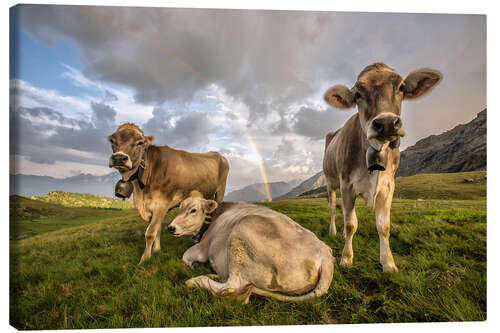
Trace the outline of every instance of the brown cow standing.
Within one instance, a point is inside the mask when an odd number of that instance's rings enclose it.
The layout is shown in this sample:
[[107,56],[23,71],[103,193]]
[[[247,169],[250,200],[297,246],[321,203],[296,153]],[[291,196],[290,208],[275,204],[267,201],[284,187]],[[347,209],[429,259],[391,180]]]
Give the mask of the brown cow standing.
[[[333,107],[347,109],[357,105],[358,112],[351,117],[341,129],[327,134],[323,164],[323,169],[326,180],[331,218],[330,233],[336,234],[335,221],[336,189],[340,189],[343,205],[345,243],[340,265],[348,267],[352,266],[353,257],[352,238],[357,229],[357,219],[354,207],[356,196],[361,196],[370,208],[375,208],[376,216],[376,224],[380,242],[380,261],[384,271],[397,271],[389,244],[390,212],[395,184],[394,176],[399,165],[400,155],[398,138],[405,135],[400,117],[402,101],[419,97],[436,85],[442,78],[440,72],[430,69],[422,69],[412,72],[404,79],[393,69],[382,63],[376,63],[366,67],[358,76],[357,81],[352,89],[342,85],[333,86],[324,94],[325,101]],[[370,157],[382,163],[370,165]]]
[[[151,144],[155,136],[145,136],[143,131],[135,124],[127,123],[118,127],[117,131],[108,137],[112,147],[113,153],[110,158],[109,166],[117,169],[121,174],[124,181],[131,181],[133,186],[134,203],[141,216],[149,225],[145,233],[146,243],[146,248],[141,258],[141,262],[150,258],[151,254],[160,250],[160,244],[161,224],[166,213],[188,197],[198,195],[208,199],[214,198],[219,204],[223,200],[229,168],[227,160],[217,152],[199,153],[193,153],[173,149],[167,146],[156,146]],[[144,158],[144,164],[140,164]],[[140,167],[142,172],[138,173]]]

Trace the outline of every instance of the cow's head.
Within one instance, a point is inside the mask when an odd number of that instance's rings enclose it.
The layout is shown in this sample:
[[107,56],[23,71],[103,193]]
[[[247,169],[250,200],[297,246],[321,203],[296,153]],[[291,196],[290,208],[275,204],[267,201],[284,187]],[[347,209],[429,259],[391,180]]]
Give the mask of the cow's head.
[[205,221],[206,215],[214,211],[217,207],[217,202],[212,200],[207,200],[200,197],[189,197],[181,202],[178,213],[172,222],[168,227],[168,231],[176,237],[179,237],[183,235],[196,235]]
[[324,96],[326,102],[334,107],[345,109],[357,106],[362,129],[370,143],[376,143],[379,149],[384,143],[393,141],[405,135],[401,115],[401,107],[403,99],[412,99],[420,97],[432,88],[441,80],[442,76],[440,72],[432,69],[420,69],[411,73],[404,79],[393,69],[382,63],[375,63],[368,66],[359,74],[357,81],[352,89],[342,85],[337,85],[327,90]]
[[143,131],[136,125],[131,123],[127,123],[119,126],[116,132],[107,137],[111,145],[113,153],[110,157],[109,162],[109,167],[113,167],[122,173],[136,169],[140,163],[143,152],[152,142],[154,140],[154,136],[145,136]]

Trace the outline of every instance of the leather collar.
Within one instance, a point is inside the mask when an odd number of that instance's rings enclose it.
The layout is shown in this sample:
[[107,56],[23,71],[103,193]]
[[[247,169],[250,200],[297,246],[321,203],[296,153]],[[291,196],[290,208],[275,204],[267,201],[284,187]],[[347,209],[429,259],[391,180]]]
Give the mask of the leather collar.
[[199,243],[201,240],[204,234],[208,229],[212,221],[211,220],[212,216],[214,212],[212,212],[205,215],[205,219],[202,226],[197,234],[192,237],[191,239],[192,239],[194,243]]
[[141,179],[143,175],[144,171],[144,170],[146,167],[146,161],[147,147],[143,152],[139,166],[137,169],[137,171],[127,180],[130,182],[136,179],[138,180],[139,186],[142,190],[143,189],[145,185],[142,183]]

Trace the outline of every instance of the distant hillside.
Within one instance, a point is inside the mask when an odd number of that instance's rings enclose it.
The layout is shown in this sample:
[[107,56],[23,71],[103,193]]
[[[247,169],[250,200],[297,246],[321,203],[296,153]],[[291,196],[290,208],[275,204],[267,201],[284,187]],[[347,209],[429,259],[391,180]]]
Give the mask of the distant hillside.
[[[233,191],[225,195],[224,200],[227,201],[233,201],[256,202],[266,200],[268,199],[267,194],[266,187],[264,183],[259,183],[247,186],[239,190]],[[283,182],[272,182],[274,183],[269,183],[271,194],[273,198],[277,197],[289,191],[293,187],[289,183]]]
[[47,176],[24,175],[22,174],[10,175],[10,195],[35,196],[42,196],[51,191],[61,191],[85,193],[89,193],[95,195],[102,195],[110,197],[114,197],[114,187],[116,183],[121,177],[117,171],[101,176],[96,176],[89,174],[82,174],[71,177],[61,179]]
[[396,177],[400,177],[425,173],[444,173],[482,170],[486,170],[486,132],[487,112],[486,109],[477,114],[476,118],[466,124],[456,126],[456,127],[439,135],[432,135],[419,141],[414,145],[408,148],[401,153],[401,162]]
[[318,173],[304,181],[297,186],[286,193],[276,198],[276,200],[280,200],[284,199],[298,196],[305,192],[307,192],[321,187],[326,185],[324,176],[322,171],[318,172]]
[[131,200],[120,200],[104,196],[100,196],[84,193],[74,193],[62,191],[52,191],[44,196],[30,196],[29,199],[50,203],[57,204],[68,207],[88,207],[103,208],[126,209],[135,208]]
[[[400,166],[395,177],[403,177],[417,174],[432,173],[448,173],[481,170],[486,170],[486,109],[477,114],[476,118],[466,124],[457,126],[450,130],[438,135],[432,135],[426,138],[420,140],[413,146],[407,148],[401,154]],[[275,199],[280,200],[295,197],[301,195],[310,195],[327,191],[324,176],[322,170],[285,194]]]

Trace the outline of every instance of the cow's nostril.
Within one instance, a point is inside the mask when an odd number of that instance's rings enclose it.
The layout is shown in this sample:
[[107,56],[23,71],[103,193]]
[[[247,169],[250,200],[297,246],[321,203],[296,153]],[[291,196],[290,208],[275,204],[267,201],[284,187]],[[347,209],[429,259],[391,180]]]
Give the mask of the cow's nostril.
[[372,123],[373,128],[376,132],[380,133],[382,132],[384,127],[382,122],[378,119],[374,119]]
[[176,229],[175,226],[168,226],[168,228],[167,228],[170,233],[174,234]]
[[112,155],[114,156],[112,157],[114,161],[118,163],[123,162],[125,162],[128,158],[128,156],[120,154],[116,155]]
[[398,117],[397,119],[396,117],[393,123],[393,126],[396,131],[398,129],[401,128],[402,124],[402,122],[400,118]]

